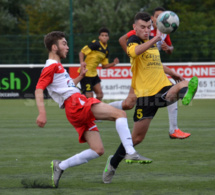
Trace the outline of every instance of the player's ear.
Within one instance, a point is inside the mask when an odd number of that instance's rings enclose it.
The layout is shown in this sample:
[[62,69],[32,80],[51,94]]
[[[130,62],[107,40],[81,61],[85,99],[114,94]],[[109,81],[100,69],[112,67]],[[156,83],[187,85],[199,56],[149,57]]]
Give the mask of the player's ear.
[[133,29],[136,30],[136,26],[134,22],[133,27]]
[[56,44],[53,44],[52,47],[52,51],[56,51],[58,48]]

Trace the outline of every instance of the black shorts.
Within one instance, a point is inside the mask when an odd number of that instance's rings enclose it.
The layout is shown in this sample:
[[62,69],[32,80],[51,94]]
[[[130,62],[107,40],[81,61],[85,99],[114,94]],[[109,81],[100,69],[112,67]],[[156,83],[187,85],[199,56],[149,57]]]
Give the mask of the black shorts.
[[80,81],[82,93],[85,94],[87,92],[92,92],[93,90],[93,88],[96,84],[101,82],[101,80],[98,76],[98,75],[94,77],[85,77]]
[[152,96],[142,97],[138,98],[136,104],[136,106],[133,118],[134,122],[136,122],[145,118],[153,118],[155,115],[159,107],[165,107],[173,103],[166,100],[165,98],[168,91],[172,86],[167,86],[163,88],[158,92],[158,93]]

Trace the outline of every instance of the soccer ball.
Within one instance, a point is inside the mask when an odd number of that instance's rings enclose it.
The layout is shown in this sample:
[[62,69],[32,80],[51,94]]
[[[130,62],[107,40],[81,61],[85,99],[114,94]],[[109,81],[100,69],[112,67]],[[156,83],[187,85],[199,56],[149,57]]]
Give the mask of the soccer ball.
[[179,17],[174,12],[170,11],[165,11],[161,13],[158,17],[156,21],[157,29],[161,32],[165,34],[169,34],[175,32],[179,26]]

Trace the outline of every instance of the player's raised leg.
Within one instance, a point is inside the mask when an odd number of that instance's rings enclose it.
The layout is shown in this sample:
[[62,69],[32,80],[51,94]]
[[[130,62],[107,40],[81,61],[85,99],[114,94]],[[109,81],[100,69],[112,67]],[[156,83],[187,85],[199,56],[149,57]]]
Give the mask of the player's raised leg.
[[91,109],[96,119],[101,120],[110,120],[115,121],[116,125],[116,129],[117,131],[124,148],[126,157],[128,160],[132,160],[140,163],[146,160],[145,159],[145,158],[138,154],[134,148],[133,145],[133,143],[130,131],[127,120],[125,111],[117,109],[107,104],[100,102],[102,103],[94,104]]
[[115,101],[108,104],[116,108],[123,110],[129,110],[133,108],[135,106],[137,98],[134,92],[134,90],[131,86],[129,92],[129,93],[126,99],[125,100]]
[[189,82],[186,80],[184,80],[178,83],[172,87],[170,89],[167,93],[165,98],[167,101],[174,102],[178,100],[180,98],[182,99],[182,103],[185,105],[188,105],[190,103],[194,96],[197,90],[198,86],[198,78],[195,76],[191,78]]
[[189,105],[189,104],[193,98],[197,90],[198,86],[198,78],[195,76],[191,78],[188,85],[188,89],[183,99],[182,100],[182,104],[185,105]]

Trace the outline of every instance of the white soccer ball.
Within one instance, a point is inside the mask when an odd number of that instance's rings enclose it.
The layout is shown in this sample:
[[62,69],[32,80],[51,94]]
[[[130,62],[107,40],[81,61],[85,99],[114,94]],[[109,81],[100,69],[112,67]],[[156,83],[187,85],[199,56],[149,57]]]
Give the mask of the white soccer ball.
[[179,18],[176,13],[175,13],[171,11],[165,11],[161,13],[158,17],[156,21],[157,29],[161,32],[165,34],[169,34],[175,32],[179,26]]

